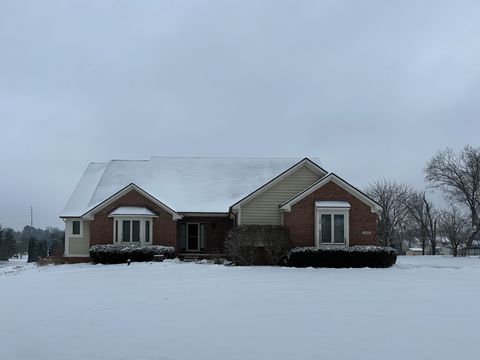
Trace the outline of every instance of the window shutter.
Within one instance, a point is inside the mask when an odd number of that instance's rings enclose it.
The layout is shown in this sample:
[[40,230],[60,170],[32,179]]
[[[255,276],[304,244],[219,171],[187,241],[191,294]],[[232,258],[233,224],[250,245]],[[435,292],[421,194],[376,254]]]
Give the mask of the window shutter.
[[205,225],[206,224],[202,223],[200,225],[200,250],[204,250],[205,246]]
[[181,249],[182,251],[186,251],[187,236],[186,231],[186,225],[187,224],[183,223],[181,225]]

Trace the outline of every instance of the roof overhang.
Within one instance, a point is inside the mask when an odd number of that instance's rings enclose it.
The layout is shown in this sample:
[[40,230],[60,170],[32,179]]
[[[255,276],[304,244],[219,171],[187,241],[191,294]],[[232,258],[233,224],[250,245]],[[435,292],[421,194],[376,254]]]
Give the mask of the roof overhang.
[[172,215],[172,220],[178,220],[182,218],[182,215],[176,212],[172,209],[163,203],[135,184],[131,183],[108,198],[93,207],[83,214],[80,218],[92,220],[94,214],[101,210],[113,202],[119,199],[125,195],[132,190],[139,192],[143,196],[148,199],[161,208],[167,212]]
[[229,217],[230,215],[230,213],[226,212],[178,212],[184,217]]
[[291,211],[291,206],[292,206],[316,190],[327,184],[327,183],[331,181],[345,190],[366,204],[370,206],[373,213],[377,213],[381,212],[382,208],[378,203],[356,188],[335,174],[334,173],[330,173],[319,180],[303,191],[299,193],[281,205],[280,204],[280,209],[286,211]]
[[328,172],[308,158],[304,158],[283,172],[279,175],[260,187],[237,202],[230,207],[230,212],[233,210],[239,210],[241,206],[245,204],[287,177],[294,172],[303,166],[306,166],[313,171],[321,176],[325,176]]
[[346,201],[316,201],[315,203],[315,207],[321,209],[350,209],[351,207],[350,203]]
[[147,208],[143,207],[121,206],[123,207],[119,207],[113,211],[107,216],[109,217],[126,216],[143,217],[158,217],[158,215],[157,215]]

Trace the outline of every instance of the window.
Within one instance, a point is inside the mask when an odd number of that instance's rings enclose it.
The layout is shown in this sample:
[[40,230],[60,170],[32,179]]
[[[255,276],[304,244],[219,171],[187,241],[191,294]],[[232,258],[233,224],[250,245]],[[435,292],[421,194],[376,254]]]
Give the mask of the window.
[[331,243],[331,215],[322,214],[321,217],[321,228],[320,226],[321,232],[321,242],[324,243]]
[[125,221],[125,220],[121,223],[123,224],[122,231],[122,242],[130,242],[130,227],[131,221]]
[[114,229],[115,235],[115,242],[118,242],[118,220],[115,220],[115,231]]
[[145,242],[150,242],[150,221],[146,220],[148,221],[145,221]]
[[344,215],[342,214],[335,214],[334,217],[334,237],[333,242],[336,243],[343,243],[345,242],[344,233]]
[[134,221],[132,221],[132,242],[140,242],[140,221],[136,220]]
[[73,221],[72,222],[72,234],[75,235],[81,235],[81,222],[77,220]]
[[323,212],[318,212],[317,234],[318,238],[318,244],[348,244],[348,212],[337,211],[327,212],[321,211]]

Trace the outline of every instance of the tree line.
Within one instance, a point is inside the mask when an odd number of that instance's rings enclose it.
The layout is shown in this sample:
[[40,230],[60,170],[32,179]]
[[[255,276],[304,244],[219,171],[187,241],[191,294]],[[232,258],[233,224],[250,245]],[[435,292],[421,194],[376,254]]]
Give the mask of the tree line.
[[45,229],[37,228],[30,226],[25,226],[22,231],[16,231],[10,228],[5,228],[0,225],[0,261],[6,261],[15,256],[20,257],[27,253],[29,262],[37,261],[39,257],[54,256],[62,256],[64,247],[64,231],[53,227],[48,227]]
[[[447,247],[451,249],[454,256],[459,255],[460,250],[479,244],[480,226],[479,216],[480,210],[480,204],[478,194],[480,187],[480,149],[467,145],[458,154],[448,148],[436,153],[426,165],[424,171],[426,188],[418,190],[407,184],[386,180],[381,180],[372,184],[366,189],[366,193],[380,204],[383,208],[377,223],[377,240],[384,245],[393,247],[402,252],[402,242],[413,238],[417,239],[422,249],[422,254],[425,255],[427,246],[431,249],[431,254],[435,256],[438,241],[442,241]],[[440,207],[435,205],[429,197],[426,189],[439,190],[442,194],[446,205]]]

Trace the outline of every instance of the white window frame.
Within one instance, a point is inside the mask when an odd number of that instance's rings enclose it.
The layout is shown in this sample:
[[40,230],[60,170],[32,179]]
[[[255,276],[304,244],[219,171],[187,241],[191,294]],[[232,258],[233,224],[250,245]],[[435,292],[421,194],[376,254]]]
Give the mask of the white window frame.
[[[316,247],[333,246],[349,246],[349,209],[337,208],[315,208],[315,241]],[[331,224],[331,243],[321,242],[319,231],[320,233],[320,220],[322,215],[331,215],[332,219]],[[334,215],[344,215],[344,243],[334,243]]]
[[[125,245],[129,244],[131,245],[138,244],[152,244],[153,240],[153,217],[141,217],[119,216],[115,216],[113,219],[113,244],[120,244]],[[133,221],[140,221],[140,235],[139,242],[132,241],[133,235]],[[124,242],[123,239],[123,221],[130,221],[130,241]],[[146,221],[149,221],[149,229],[150,227],[149,235],[150,237],[148,242],[146,243],[145,234]],[[117,237],[117,232],[116,223],[118,220],[118,242],[115,241]]]
[[[70,223],[69,236],[71,238],[83,238],[83,221],[80,219],[71,219]],[[73,231],[73,223],[74,221],[78,221],[80,224],[80,230],[79,234],[74,234]]]

